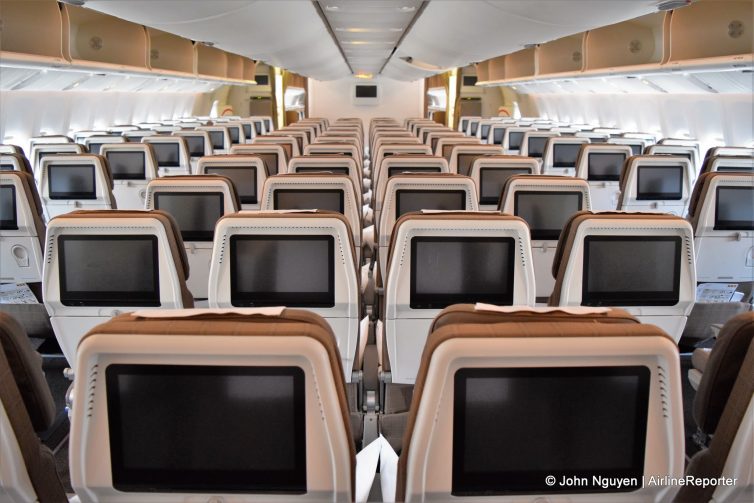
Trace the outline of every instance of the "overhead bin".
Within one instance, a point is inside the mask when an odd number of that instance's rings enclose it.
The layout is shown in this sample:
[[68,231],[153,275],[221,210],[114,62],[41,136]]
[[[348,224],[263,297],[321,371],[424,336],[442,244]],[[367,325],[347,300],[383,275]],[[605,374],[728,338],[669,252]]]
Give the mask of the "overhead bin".
[[63,26],[59,4],[54,0],[46,0],[31,2],[27,0],[4,0],[0,9],[0,19],[2,26],[0,33],[0,59],[4,62],[11,62],[22,61],[30,63],[36,63],[59,64],[67,62],[63,52]]
[[505,79],[520,79],[532,77],[535,75],[535,48],[527,48],[507,55],[505,61]]
[[665,36],[666,27],[671,16],[670,12],[660,12],[589,31],[586,36],[586,71],[608,71],[630,67],[639,68],[646,65],[658,65],[666,61],[668,57],[667,43],[670,38]]
[[124,69],[139,71],[145,71],[149,69],[147,62],[148,46],[147,32],[143,26],[92,10],[67,4],[60,4],[63,22],[63,54],[75,66]]
[[670,22],[670,64],[680,64],[696,62],[706,59],[740,60],[751,65],[754,48],[754,3],[750,0],[709,0],[696,3],[689,7],[675,11]]
[[499,56],[501,57],[494,58],[488,61],[488,80],[492,81],[497,80],[501,80],[505,78],[506,60],[506,56]]
[[193,43],[189,40],[182,37],[159,30],[151,28],[146,28],[149,42],[149,65],[151,69],[167,73],[175,72],[186,75],[194,75],[194,50]]
[[194,43],[196,55],[196,72],[198,76],[206,76],[218,78],[225,78],[227,73],[227,60],[226,53],[219,49],[212,47],[200,42]]
[[586,32],[565,37],[542,44],[537,49],[537,74],[553,74],[578,72],[584,69],[584,48],[586,36]]

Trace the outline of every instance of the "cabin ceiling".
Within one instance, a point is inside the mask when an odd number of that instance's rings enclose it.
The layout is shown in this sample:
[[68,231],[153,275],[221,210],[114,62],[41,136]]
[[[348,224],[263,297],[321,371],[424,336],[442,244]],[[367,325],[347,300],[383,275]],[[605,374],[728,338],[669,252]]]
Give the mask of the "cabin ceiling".
[[154,0],[147,1],[118,0],[87,0],[85,7],[198,41],[213,43],[216,47],[320,80],[331,80],[346,77],[352,73],[380,73],[401,80],[416,80],[452,67],[460,67],[521,49],[525,44],[536,44],[655,12],[659,0],[431,0],[427,2],[419,0]]

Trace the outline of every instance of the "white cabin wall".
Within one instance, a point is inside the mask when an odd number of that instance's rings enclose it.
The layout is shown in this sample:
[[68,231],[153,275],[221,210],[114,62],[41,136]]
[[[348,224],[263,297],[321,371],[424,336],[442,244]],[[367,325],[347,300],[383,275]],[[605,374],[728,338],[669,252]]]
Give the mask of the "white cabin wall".
[[28,139],[42,134],[71,134],[75,131],[105,128],[112,125],[166,120],[196,114],[207,114],[209,109],[206,105],[207,98],[201,93],[98,92],[58,91],[54,92],[34,91],[3,91],[0,96],[0,143],[16,144],[25,149],[28,155]]
[[518,100],[523,116],[543,116],[559,121],[599,125],[607,127],[617,127],[627,131],[658,133],[663,137],[681,137],[688,136],[700,140],[703,153],[708,148],[716,145],[751,146],[754,139],[754,99],[751,94],[601,94],[597,95],[567,94],[518,94]]
[[355,105],[352,98],[354,85],[358,83],[368,83],[350,77],[343,79],[328,81],[319,81],[309,78],[309,117],[323,117],[332,121],[340,117],[357,117],[362,119],[367,127],[370,119],[374,117],[393,117],[399,121],[409,117],[419,117],[423,115],[423,104],[424,84],[423,80],[408,82],[381,77],[368,82],[375,82],[379,84],[380,100],[379,105]]

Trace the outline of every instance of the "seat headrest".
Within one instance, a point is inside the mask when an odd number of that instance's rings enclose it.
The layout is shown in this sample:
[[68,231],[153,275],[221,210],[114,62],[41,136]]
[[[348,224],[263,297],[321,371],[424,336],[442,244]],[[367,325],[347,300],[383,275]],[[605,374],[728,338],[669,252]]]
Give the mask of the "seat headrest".
[[684,218],[669,214],[642,212],[632,212],[610,211],[599,212],[587,211],[580,211],[571,216],[564,226],[559,237],[552,266],[552,274],[556,279],[562,263],[567,249],[572,245],[579,226],[587,220],[627,220],[639,218],[646,220],[669,220],[685,222]]
[[30,163],[26,157],[21,153],[2,153],[1,156],[4,157],[9,157],[15,159],[23,172],[33,174],[33,171]]
[[390,269],[390,265],[394,251],[397,246],[397,234],[402,225],[409,221],[436,220],[439,218],[450,221],[516,221],[528,226],[522,218],[497,211],[474,212],[470,211],[444,211],[440,212],[410,212],[403,215],[396,221],[391,233],[390,244],[388,251],[387,268],[383,275],[384,278]]
[[55,217],[50,221],[53,222],[57,219],[62,218],[80,218],[84,219],[97,218],[113,218],[117,219],[148,218],[153,218],[158,220],[165,228],[173,255],[177,270],[184,274],[184,279],[188,279],[190,272],[188,260],[178,225],[172,215],[161,210],[77,210],[66,214]]
[[734,317],[724,325],[718,336],[705,369],[693,403],[693,416],[700,429],[708,434],[713,434],[717,427],[745,357],[754,337],[754,312],[747,312]]
[[[185,180],[197,182],[198,185],[204,185],[204,182],[217,181],[221,181],[227,184],[233,200],[235,208],[240,209],[241,205],[240,198],[237,192],[233,181],[229,178],[223,175],[211,174],[205,175],[178,175],[153,179],[158,181],[167,182],[178,180]],[[226,156],[222,156],[224,159]]]
[[33,348],[24,328],[12,317],[6,313],[0,311],[0,346],[8,362],[12,374],[14,378],[35,431],[40,432],[47,430],[52,424],[55,419],[55,405],[42,368],[42,358]]

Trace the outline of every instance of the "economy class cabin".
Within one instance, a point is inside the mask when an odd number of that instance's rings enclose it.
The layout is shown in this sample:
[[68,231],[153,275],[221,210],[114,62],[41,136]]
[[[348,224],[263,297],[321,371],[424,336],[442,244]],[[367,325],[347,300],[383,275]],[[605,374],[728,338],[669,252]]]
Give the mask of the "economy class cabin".
[[754,489],[754,0],[0,0],[0,503],[491,502],[526,503],[752,503]]

